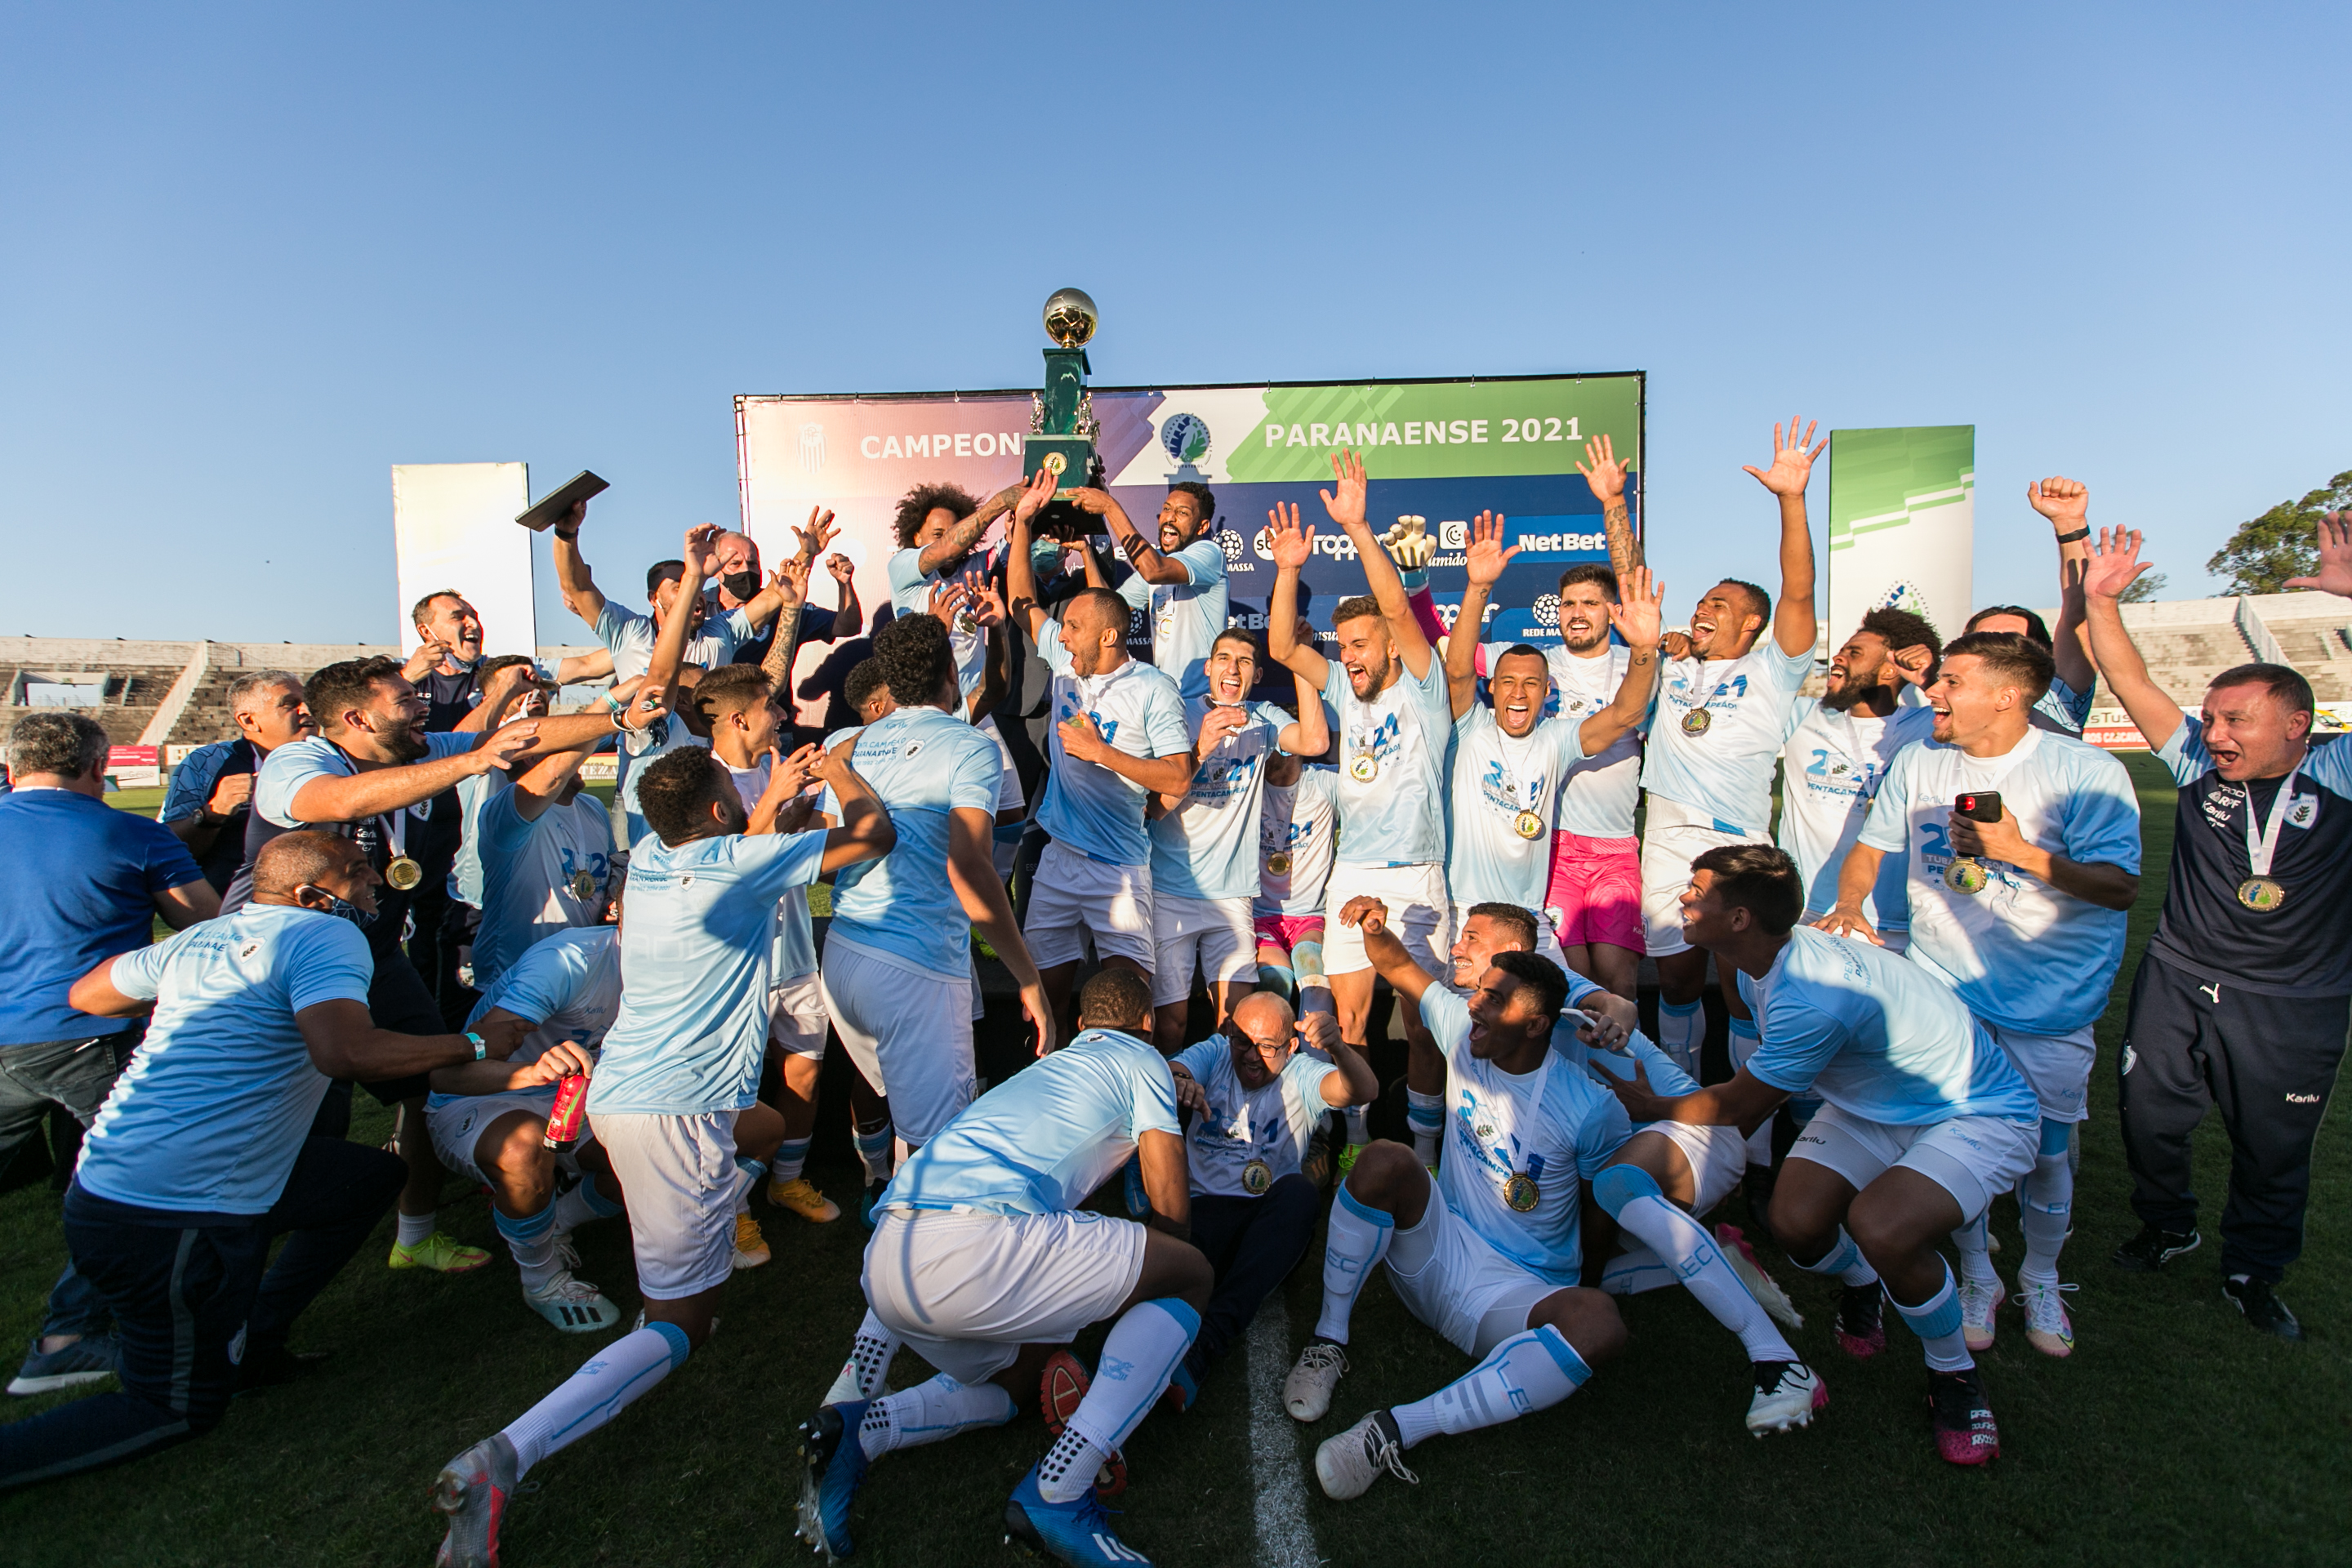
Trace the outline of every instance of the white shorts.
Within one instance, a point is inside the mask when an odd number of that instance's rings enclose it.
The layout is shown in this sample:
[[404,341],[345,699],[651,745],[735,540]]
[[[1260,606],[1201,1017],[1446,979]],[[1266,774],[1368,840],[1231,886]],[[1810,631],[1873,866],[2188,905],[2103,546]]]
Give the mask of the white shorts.
[[1674,1142],[1689,1164],[1694,1178],[1695,1194],[1690,1212],[1703,1218],[1741,1184],[1748,1163],[1747,1142],[1738,1127],[1699,1125],[1665,1121],[1636,1126],[1634,1134],[1655,1131]]
[[1336,866],[1327,886],[1323,961],[1327,976],[1362,972],[1371,968],[1359,929],[1341,924],[1340,912],[1353,898],[1368,895],[1377,897],[1388,907],[1388,928],[1399,937],[1417,963],[1428,973],[1442,979],[1451,977],[1452,908],[1442,864],[1394,867]]
[[[1527,910],[1533,919],[1537,935],[1536,953],[1550,961],[1561,969],[1564,974],[1571,974],[1553,924],[1546,912],[1540,910]],[[1450,932],[1457,934],[1464,930],[1472,905],[1455,902],[1451,905],[1452,921]],[[1452,969],[1450,960],[1440,979],[1451,984]]]
[[2002,1049],[2036,1093],[2043,1121],[2071,1123],[2087,1119],[2087,1084],[2096,1054],[2092,1025],[2086,1024],[2066,1034],[2053,1036],[2028,1034],[1980,1019],[1979,1023]]
[[1433,1180],[1423,1217],[1416,1226],[1396,1230],[1386,1260],[1393,1289],[1413,1315],[1470,1356],[1483,1358],[1499,1341],[1526,1329],[1528,1310],[1564,1287],[1544,1279],[1496,1249],[1447,1205]]
[[1099,861],[1056,841],[1044,849],[1031,875],[1029,900],[1024,932],[1034,965],[1043,969],[1082,961],[1090,943],[1097,958],[1125,957],[1149,972],[1155,960],[1152,921],[1152,891],[1149,866],[1122,867]]
[[1111,1318],[1135,1289],[1142,1272],[1146,1232],[1142,1225],[1090,1211],[1015,1215],[887,1208],[877,1213],[877,1228],[865,1254],[863,1286],[868,1305],[886,1326],[934,1368],[969,1384],[984,1381],[1013,1363],[1024,1343],[1067,1343],[1091,1324]]
[[973,984],[968,969],[942,974],[917,969],[906,961],[845,939],[836,932],[828,937],[821,981],[824,1002],[835,1029],[867,1082],[887,1099],[895,1131],[911,1147],[926,1142],[977,1096],[972,1024]]
[[670,1300],[692,1296],[723,1284],[733,1273],[735,1192],[740,1183],[734,1132],[737,1111],[686,1115],[617,1112],[597,1116],[596,1129],[625,1195],[640,1295],[651,1300]]
[[1770,842],[1769,837],[1724,830],[1685,805],[1653,794],[1648,798],[1642,852],[1642,911],[1648,954],[1654,958],[1691,951],[1682,929],[1680,898],[1691,883],[1691,861],[1709,848],[1731,845]]
[[[495,1121],[511,1112],[522,1111],[539,1119],[542,1125],[552,1108],[554,1094],[551,1086],[548,1089],[462,1097],[438,1107],[427,1106],[428,1137],[444,1167],[480,1185],[492,1185],[491,1177],[478,1163],[476,1153],[482,1133]],[[577,1174],[576,1150],[593,1141],[593,1131],[583,1121],[580,1142],[573,1150],[553,1154],[556,1167]]]
[[1250,899],[1202,900],[1155,892],[1151,901],[1155,950],[1152,997],[1154,1006],[1181,1003],[1189,997],[1196,968],[1204,982],[1256,982],[1255,942]]
[[1972,1222],[1995,1194],[2011,1191],[2032,1168],[2039,1146],[2039,1122],[1969,1116],[1920,1126],[1896,1126],[1867,1121],[1825,1102],[1801,1131],[1788,1157],[1810,1161],[1837,1173],[1859,1192],[1892,1166],[1900,1166],[1918,1172],[1946,1188],[1961,1206],[1963,1222]]
[[828,1018],[818,973],[814,973],[773,985],[769,990],[770,1020],[769,1039],[784,1055],[822,1058],[825,1052]]

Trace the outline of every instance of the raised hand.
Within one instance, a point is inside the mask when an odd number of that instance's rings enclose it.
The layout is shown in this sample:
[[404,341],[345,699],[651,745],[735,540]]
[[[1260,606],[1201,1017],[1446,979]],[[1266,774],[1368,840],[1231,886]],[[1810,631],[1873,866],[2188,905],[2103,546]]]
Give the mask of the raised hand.
[[1807,426],[1801,438],[1798,436],[1799,417],[1792,416],[1787,424],[1785,442],[1781,425],[1774,426],[1774,458],[1769,470],[1743,465],[1743,470],[1754,477],[1769,490],[1782,497],[1801,497],[1807,486],[1812,463],[1828,444],[1827,440],[1813,444],[1818,421]]
[[1927,683],[1927,673],[1935,665],[1935,656],[1926,645],[1912,645],[1891,652],[1887,668],[1893,672],[1895,679],[1890,684],[1899,686],[1906,683],[1923,686]]
[[1664,583],[1645,566],[1634,566],[1620,582],[1621,602],[1608,608],[1612,626],[1631,647],[1643,648],[1657,646],[1662,640]]
[[1217,706],[1212,708],[1203,720],[1194,748],[1196,756],[1204,757],[1226,737],[1239,731],[1251,721],[1249,714],[1244,708],[1234,706]]
[[538,726],[535,721],[525,721],[508,724],[493,731],[474,748],[470,755],[478,762],[482,772],[510,771],[517,758],[530,749],[536,741]]
[[1507,519],[1503,515],[1482,510],[1472,523],[1472,541],[1465,556],[1465,568],[1469,583],[1490,587],[1498,581],[1509,561],[1520,552],[1521,546],[1503,547]]
[[783,607],[805,604],[813,565],[809,560],[798,557],[789,557],[781,562],[770,580],[771,584],[782,595]]
[[1586,478],[1592,493],[1605,507],[1610,500],[1622,499],[1627,469],[1614,458],[1612,438],[1606,433],[1585,441],[1585,458],[1575,464],[1579,472]]
[[1055,477],[1050,470],[1041,468],[1024,485],[1012,488],[1018,493],[1013,503],[1013,518],[1015,525],[1026,525],[1045,505],[1055,497],[1057,483]]
[[1092,515],[1106,515],[1113,504],[1112,498],[1104,490],[1088,486],[1071,489],[1068,499],[1079,509]]
[[697,575],[707,578],[712,575],[715,566],[715,542],[721,531],[716,524],[703,523],[691,526],[685,531],[682,559]]
[[1381,539],[1381,542],[1401,571],[1426,570],[1435,552],[1437,541],[1426,531],[1425,518],[1417,515],[1401,516],[1397,522]]
[[1009,609],[1003,595],[992,584],[983,582],[977,585],[969,607],[971,617],[980,627],[986,629],[1006,623],[1010,617]]
[[1688,657],[1691,646],[1687,632],[1675,631],[1663,634],[1660,643],[1662,655],[1664,658],[1677,660]]
[[839,584],[846,586],[851,584],[855,570],[855,563],[845,554],[836,552],[826,557],[824,563],[827,571]]
[[1332,521],[1345,530],[1366,528],[1366,502],[1368,485],[1365,469],[1359,452],[1349,451],[1333,453],[1330,459],[1338,491],[1318,490],[1318,495]]
[[1277,570],[1296,571],[1303,568],[1313,553],[1314,528],[1301,526],[1299,510],[1296,503],[1287,504],[1277,501],[1268,514],[1268,542]]
[[2084,587],[2086,596],[2117,598],[2137,579],[2153,567],[2138,560],[2143,536],[2137,531],[2102,527],[2084,567]]
[[2030,505],[2051,521],[2057,532],[2072,532],[2084,526],[2087,514],[2087,485],[2059,476],[2053,476],[2029,484],[2027,494]]
[[960,613],[967,609],[971,596],[971,584],[961,578],[951,578],[935,584],[929,592],[927,611],[951,630],[955,629]]
[[838,531],[834,525],[835,512],[818,506],[812,508],[808,528],[794,526],[793,531],[801,541],[800,560],[810,563],[831,543]]
[[2323,514],[2317,525],[2318,564],[2317,575],[2290,579],[2283,585],[2287,588],[2307,588],[2352,598],[2352,510]]

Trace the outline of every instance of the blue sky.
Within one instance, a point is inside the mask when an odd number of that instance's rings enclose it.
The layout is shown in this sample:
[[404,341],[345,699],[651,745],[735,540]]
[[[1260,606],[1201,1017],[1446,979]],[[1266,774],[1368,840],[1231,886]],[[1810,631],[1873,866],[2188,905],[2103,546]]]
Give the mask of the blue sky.
[[[1834,425],[1978,425],[1978,601],[2053,599],[2046,526],[2021,500],[2028,479],[2059,470],[2093,485],[2094,520],[2145,527],[2175,596],[2212,591],[2200,565],[2237,521],[2352,466],[2350,9],[2337,6],[12,6],[0,21],[0,634],[394,641],[389,465],[521,458],[541,488],[591,465],[616,483],[598,514],[599,561],[668,554],[683,524],[736,516],[732,395],[1025,384],[1036,368],[1038,302],[1065,281],[1087,287],[1105,310],[1096,377],[1108,384],[1646,369],[1652,549],[1676,606],[1724,572],[1771,580],[1773,510],[1738,465],[1768,459],[1771,420],[1794,409]],[[541,542],[541,637],[578,638],[554,595]]]

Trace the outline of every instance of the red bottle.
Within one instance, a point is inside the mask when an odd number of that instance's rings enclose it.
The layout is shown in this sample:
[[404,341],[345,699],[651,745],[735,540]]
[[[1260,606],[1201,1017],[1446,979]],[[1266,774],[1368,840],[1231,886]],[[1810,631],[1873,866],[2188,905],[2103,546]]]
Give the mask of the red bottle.
[[585,1120],[585,1100],[589,1081],[585,1074],[567,1074],[562,1078],[554,1102],[547,1121],[543,1141],[546,1147],[560,1152],[570,1151],[578,1143]]

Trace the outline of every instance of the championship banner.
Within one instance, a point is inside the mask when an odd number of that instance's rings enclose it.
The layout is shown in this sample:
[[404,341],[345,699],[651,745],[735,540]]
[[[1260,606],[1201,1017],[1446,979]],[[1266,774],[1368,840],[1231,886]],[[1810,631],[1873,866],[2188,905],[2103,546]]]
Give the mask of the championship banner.
[[1948,640],[1958,634],[1971,610],[1973,542],[1973,426],[1832,430],[1829,453],[1829,532],[1825,631],[1832,652],[1852,634],[1867,610],[1890,605],[1920,614]]
[[[1583,376],[1089,390],[1108,488],[1139,530],[1156,539],[1156,515],[1171,484],[1190,479],[1213,488],[1234,625],[1262,630],[1275,572],[1264,533],[1274,503],[1293,502],[1317,531],[1314,560],[1302,574],[1310,620],[1326,631],[1338,601],[1365,589],[1354,545],[1328,520],[1316,491],[1332,486],[1331,453],[1360,449],[1370,479],[1368,518],[1378,534],[1406,514],[1421,516],[1438,542],[1431,587],[1448,625],[1461,595],[1469,521],[1484,509],[1507,514],[1507,542],[1524,546],[1496,591],[1489,637],[1556,642],[1558,576],[1573,562],[1608,560],[1600,507],[1576,466],[1587,439],[1606,433],[1629,466],[1628,501],[1638,531],[1644,381],[1641,372]],[[1034,398],[1027,391],[838,396],[738,396],[737,408],[742,525],[770,563],[791,552],[814,505],[833,509],[867,616],[888,602],[887,558],[898,547],[890,524],[897,500],[917,484],[951,481],[982,499],[1020,479]],[[1001,522],[982,544],[992,552],[1006,533]],[[819,573],[813,596],[824,603],[826,579]]]

